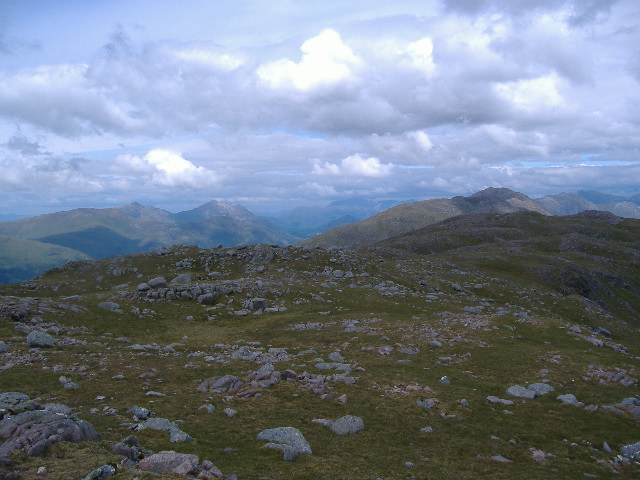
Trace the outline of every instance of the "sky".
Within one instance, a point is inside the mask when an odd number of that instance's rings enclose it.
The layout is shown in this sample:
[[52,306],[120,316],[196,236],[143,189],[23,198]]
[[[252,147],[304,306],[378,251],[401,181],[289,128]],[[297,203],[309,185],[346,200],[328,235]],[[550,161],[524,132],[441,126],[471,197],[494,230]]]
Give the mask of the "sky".
[[112,207],[135,201],[177,212],[214,200],[240,204],[257,213],[277,212],[357,197],[406,201],[467,195],[488,187],[507,187],[534,197],[587,189],[628,196],[640,193],[640,3],[636,0],[400,0],[389,1],[297,0],[108,0],[0,0],[0,208],[3,213],[33,215],[81,207]]

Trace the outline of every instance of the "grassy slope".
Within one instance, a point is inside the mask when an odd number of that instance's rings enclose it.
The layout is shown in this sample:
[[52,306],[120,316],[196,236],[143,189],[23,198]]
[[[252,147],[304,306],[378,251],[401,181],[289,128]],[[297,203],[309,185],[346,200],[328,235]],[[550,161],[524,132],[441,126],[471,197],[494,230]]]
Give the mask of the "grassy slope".
[[[356,252],[253,247],[232,257],[223,250],[174,249],[170,254],[145,254],[68,266],[26,286],[3,286],[0,293],[37,297],[44,307],[69,295],[81,295],[74,303],[89,309],[82,313],[55,308],[40,315],[45,322],[57,322],[63,327],[58,336],[78,339],[52,351],[37,352],[47,360],[29,362],[30,352],[10,321],[0,321],[0,334],[19,364],[2,371],[0,388],[70,405],[80,417],[90,421],[105,438],[102,444],[53,448],[44,459],[19,460],[16,465],[26,469],[22,478],[35,480],[37,467],[46,464],[50,478],[81,477],[108,458],[108,443],[130,435],[128,408],[134,405],[149,407],[162,417],[184,421],[179,426],[196,439],[192,443],[170,444],[165,432],[137,431],[142,444],[153,451],[174,450],[212,460],[226,474],[236,473],[241,479],[276,478],[307,479],[416,478],[581,478],[585,473],[603,478],[614,476],[609,462],[616,456],[602,451],[603,440],[615,449],[640,439],[634,417],[564,405],[554,398],[559,393],[573,393],[587,405],[611,405],[637,392],[637,386],[627,388],[616,382],[599,382],[594,370],[622,371],[637,379],[640,366],[640,329],[614,310],[604,312],[576,293],[564,295],[522,267],[535,259],[539,265],[558,254],[551,236],[546,250],[520,245],[520,249],[448,249],[443,254],[421,255],[388,247]],[[322,399],[294,382],[284,382],[262,392],[264,396],[245,399],[195,392],[199,381],[229,372],[243,379],[259,365],[227,358],[230,352],[251,341],[265,349],[278,346],[297,356],[274,366],[319,374],[314,361],[338,350],[355,368],[356,385],[330,383],[333,399]],[[238,291],[208,308],[191,301],[149,303],[138,297],[136,284],[161,273],[168,279],[184,271],[174,265],[190,257],[194,282],[207,282],[205,266],[237,284]],[[301,429],[315,453],[286,463],[278,451],[264,450],[255,438],[259,430],[289,425]],[[508,385],[539,382],[545,377],[558,392],[533,400],[518,400],[510,407],[485,402],[488,394],[504,398]],[[620,245],[618,252],[637,250],[637,223],[625,221],[610,228],[600,224],[595,231]],[[317,418],[335,419],[347,413],[363,417],[366,431],[340,438],[311,420]],[[232,315],[247,294],[265,297],[270,305],[285,304],[287,312],[242,316]],[[607,327],[614,337],[599,349],[567,329],[578,324],[586,336],[590,325]],[[124,336],[132,343],[158,344],[159,350],[137,353],[117,338]],[[95,308],[101,300],[116,300],[126,313],[120,315]],[[81,385],[80,391],[63,390],[57,380],[63,374]],[[331,268],[354,272],[354,278],[339,280],[323,273]],[[523,217],[504,237],[512,236],[538,217]],[[417,399],[437,398],[436,408],[424,410],[414,404]],[[543,464],[533,460],[531,448],[554,454]],[[637,466],[620,466],[618,479],[639,473]],[[608,267],[623,277],[632,266],[621,263]],[[319,322],[317,330],[292,330],[292,325]],[[223,362],[207,362],[204,356],[186,356],[197,351],[222,358]],[[158,478],[122,470],[118,478]],[[218,409],[211,416],[198,408],[212,402]],[[134,307],[153,309],[139,318],[129,312]],[[578,255],[572,261],[587,269],[591,261]],[[231,420],[220,411],[227,406],[239,411]],[[167,397],[146,397],[147,390],[163,391]],[[414,356],[399,352],[402,346],[419,350]],[[377,353],[382,345],[394,347],[390,355]],[[128,271],[117,278],[108,273],[119,267]],[[512,463],[493,462],[495,454],[509,458]],[[628,348],[626,354],[608,346],[619,343]],[[176,353],[163,352],[161,348],[174,342]],[[482,314],[465,312],[465,307],[482,307]],[[444,344],[440,349],[429,344],[435,337]],[[438,382],[444,374],[452,380],[449,386]],[[119,293],[111,288],[126,283],[130,286]],[[434,428],[431,434],[419,432],[425,425]],[[628,279],[637,289],[640,275]],[[346,405],[335,399],[346,393]],[[375,289],[384,281],[390,290]],[[257,265],[265,265],[264,273],[256,273]],[[154,377],[140,378],[141,373],[154,373]],[[638,299],[628,300],[638,309]]]

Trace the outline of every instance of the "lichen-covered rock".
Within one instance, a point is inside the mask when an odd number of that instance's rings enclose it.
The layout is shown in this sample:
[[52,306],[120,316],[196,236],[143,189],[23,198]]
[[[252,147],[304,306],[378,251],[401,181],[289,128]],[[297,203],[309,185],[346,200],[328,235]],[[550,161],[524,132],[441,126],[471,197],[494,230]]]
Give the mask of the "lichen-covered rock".
[[137,467],[138,469],[152,472],[160,474],[167,473],[186,475],[194,473],[198,470],[199,462],[199,458],[195,455],[177,453],[174,451],[163,451],[150,456],[140,461]]
[[26,341],[28,346],[32,347],[51,348],[57,346],[56,340],[49,334],[45,332],[41,331],[33,330],[28,335]]
[[73,442],[92,441],[100,440],[100,436],[91,424],[85,421],[78,419],[74,416],[61,414],[43,410],[37,410],[24,412],[0,421],[0,437],[8,438],[0,447],[0,464],[9,464],[9,460],[12,453],[17,450],[21,450],[30,456],[43,456],[47,447],[56,442],[63,441]]
[[341,436],[344,435],[356,433],[360,431],[364,430],[364,424],[363,420],[359,417],[351,415],[347,415],[340,418],[333,423],[330,428],[336,434]]
[[284,460],[288,461],[292,461],[300,454],[312,454],[311,448],[307,441],[299,430],[293,427],[281,427],[264,430],[257,435],[256,440],[265,440],[270,441],[263,447],[279,449],[283,452]]

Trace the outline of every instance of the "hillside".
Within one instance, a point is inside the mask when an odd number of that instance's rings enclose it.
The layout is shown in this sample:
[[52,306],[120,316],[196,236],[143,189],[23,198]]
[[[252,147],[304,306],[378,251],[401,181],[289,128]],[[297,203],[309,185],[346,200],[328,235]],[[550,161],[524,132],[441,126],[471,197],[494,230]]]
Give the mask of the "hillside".
[[565,193],[550,195],[537,199],[536,202],[555,215],[570,215],[587,210],[597,210],[608,211],[622,217],[640,219],[640,203],[637,196],[628,198],[591,191],[580,191],[573,193]]
[[[187,478],[287,479],[448,478],[633,478],[639,475],[640,369],[640,222],[599,212],[555,218],[533,212],[464,215],[360,251],[267,245],[204,249],[186,245],[97,261],[74,262],[21,285],[0,285],[0,374],[0,411],[14,412],[0,426],[0,473],[36,480],[41,466],[51,479],[80,478],[99,468],[112,468],[120,479]],[[59,412],[52,419],[88,422],[102,438],[76,444],[52,441],[41,458],[25,455],[34,440],[11,427],[21,415],[46,415],[47,409]],[[34,331],[47,332],[56,346],[33,346]]]
[[329,248],[333,247],[352,248],[357,248],[371,245],[389,238],[419,229],[448,218],[460,215],[491,212],[500,213],[523,211],[534,211],[546,214],[550,214],[545,209],[525,195],[505,188],[489,188],[467,197],[455,197],[451,199],[440,199],[428,200],[404,204],[389,209],[359,222],[335,228],[309,239],[302,241],[300,245],[305,246]]
[[[265,243],[288,244],[300,239],[286,230],[257,217],[243,207],[214,201],[191,210],[174,214],[158,208],[133,203],[119,207],[99,209],[85,208],[33,217],[10,222],[0,222],[0,234],[17,239],[33,240],[38,243],[31,243],[32,261],[26,266],[21,256],[12,254],[17,250],[5,250],[4,263],[0,268],[0,278],[11,278],[15,281],[23,281],[39,274],[48,268],[62,265],[69,259],[89,258],[97,259],[156,249],[165,246],[186,243],[207,247],[218,245],[230,246],[240,243]],[[49,252],[52,245],[81,252],[74,257],[50,256]],[[42,252],[37,252],[37,248],[42,248]]]

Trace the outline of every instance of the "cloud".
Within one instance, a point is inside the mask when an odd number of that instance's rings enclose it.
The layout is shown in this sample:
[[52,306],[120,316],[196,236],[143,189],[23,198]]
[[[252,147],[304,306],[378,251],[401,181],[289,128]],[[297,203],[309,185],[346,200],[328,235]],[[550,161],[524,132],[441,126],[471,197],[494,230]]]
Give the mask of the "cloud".
[[210,187],[219,183],[221,176],[201,166],[196,166],[185,158],[179,153],[163,149],[153,149],[142,157],[137,155],[125,154],[118,156],[115,160],[115,168],[111,168],[114,173],[140,175],[146,178],[147,183],[157,186],[175,188],[190,188],[201,189]]
[[374,157],[364,157],[359,154],[355,154],[347,157],[342,160],[340,166],[327,162],[321,163],[317,161],[314,164],[312,174],[319,175],[339,176],[343,175],[359,177],[364,177],[381,178],[389,176],[394,168],[394,164],[390,163],[386,164],[381,163],[379,159]]
[[266,63],[258,67],[256,74],[263,83],[274,89],[292,89],[305,92],[321,87],[328,87],[355,79],[353,70],[360,62],[349,46],[344,43],[340,35],[335,30],[327,29],[316,36],[304,42],[300,49],[303,54],[302,59],[297,63],[287,59],[282,59]]

